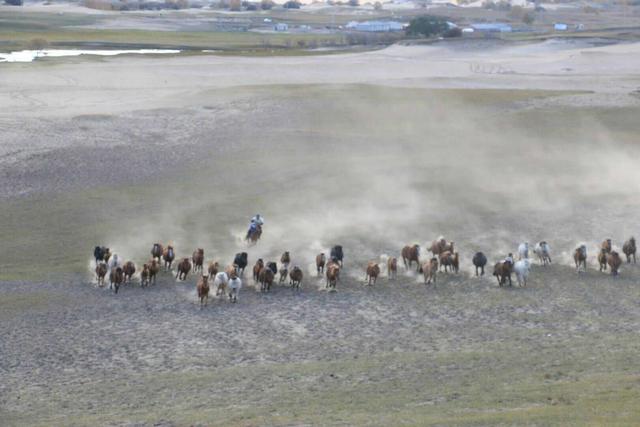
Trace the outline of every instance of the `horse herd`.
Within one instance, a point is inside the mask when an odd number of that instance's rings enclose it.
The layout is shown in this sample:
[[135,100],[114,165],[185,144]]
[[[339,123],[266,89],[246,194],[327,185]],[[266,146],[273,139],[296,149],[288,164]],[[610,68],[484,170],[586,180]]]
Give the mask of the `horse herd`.
[[[237,253],[231,263],[221,270],[219,262],[213,260],[208,263],[206,273],[204,271],[204,250],[198,247],[190,258],[184,257],[176,263],[176,279],[184,281],[190,272],[200,272],[196,288],[201,307],[207,305],[209,293],[212,285],[217,296],[226,294],[231,302],[237,302],[238,293],[242,285],[242,278],[248,263],[248,254],[244,252]],[[459,254],[454,248],[455,243],[440,237],[433,241],[429,249],[432,255],[424,262],[420,261],[420,245],[406,245],[400,253],[405,269],[411,270],[415,261],[417,272],[423,275],[425,285],[435,284],[438,271],[458,273],[461,265]],[[280,258],[280,269],[275,261],[266,262],[260,258],[253,267],[253,281],[260,284],[260,292],[269,292],[278,275],[278,283],[284,284],[288,277],[290,286],[294,289],[299,289],[304,276],[302,269],[298,265],[290,269],[291,257],[289,252],[285,251]],[[112,254],[109,248],[96,246],[94,250],[96,265],[95,271],[99,287],[103,287],[108,274],[110,288],[117,294],[120,287],[125,283],[129,283],[137,268],[133,261],[121,262],[117,254]],[[501,287],[507,283],[512,286],[511,276],[515,274],[519,285],[525,287],[531,266],[529,242],[518,245],[517,260],[510,254],[504,259],[494,264],[493,274]],[[170,271],[175,260],[175,251],[172,245],[164,246],[156,242],[151,249],[151,259],[143,264],[139,282],[143,288],[156,283],[156,278],[161,269]],[[323,252],[316,255],[315,262],[317,275],[326,277],[325,288],[335,291],[343,266],[344,254],[342,246],[337,245],[331,248],[328,258]],[[602,242],[597,258],[600,271],[610,270],[611,274],[616,276],[622,263],[619,253],[613,249],[612,240],[608,238]],[[551,248],[545,240],[535,244],[533,252],[543,267],[551,263]],[[587,245],[581,245],[575,249],[573,256],[577,273],[584,272],[587,267]],[[375,284],[381,272],[380,264],[374,260],[367,263],[365,280],[369,286]],[[484,275],[488,258],[481,252],[476,252],[472,259],[476,276]],[[621,247],[628,263],[636,261],[636,240],[632,237]],[[386,263],[388,280],[393,280],[397,278],[398,258],[389,256]]]

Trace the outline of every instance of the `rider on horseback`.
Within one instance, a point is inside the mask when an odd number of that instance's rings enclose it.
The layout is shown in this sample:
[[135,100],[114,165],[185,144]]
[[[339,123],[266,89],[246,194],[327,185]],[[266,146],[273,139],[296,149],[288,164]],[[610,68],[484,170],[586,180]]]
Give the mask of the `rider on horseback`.
[[262,216],[260,214],[256,214],[251,220],[250,223],[249,228],[247,232],[246,239],[249,239],[254,232],[260,227],[264,224],[264,220]]
[[504,263],[507,263],[511,265],[512,266],[514,265],[514,261],[512,253],[509,253],[507,257],[504,259]]

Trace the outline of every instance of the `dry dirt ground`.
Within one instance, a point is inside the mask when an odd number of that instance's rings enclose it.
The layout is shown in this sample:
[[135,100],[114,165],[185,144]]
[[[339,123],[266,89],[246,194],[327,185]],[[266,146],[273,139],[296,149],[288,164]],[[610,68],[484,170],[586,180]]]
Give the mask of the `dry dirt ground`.
[[[398,47],[374,53],[316,58],[128,58],[62,61],[3,66],[1,88],[0,197],[0,419],[3,425],[633,425],[639,424],[640,267],[624,265],[618,279],[594,270],[597,244],[609,236],[617,248],[640,229],[636,215],[639,206],[637,74],[632,67],[637,46],[579,47],[545,43],[518,47],[466,48]],[[139,265],[147,260],[152,242],[174,242],[179,257],[203,246],[206,258],[228,263],[244,246],[240,240],[249,217],[259,211],[267,218],[263,240],[249,250],[250,265],[259,257],[274,261],[286,249],[307,274],[300,292],[278,286],[267,296],[257,292],[248,278],[237,305],[215,299],[202,311],[195,302],[195,277],[179,283],[166,272],[151,289],[139,289],[136,279],[118,295],[96,287],[91,272],[91,248],[102,243]],[[415,275],[402,269],[396,283],[383,277],[372,287],[363,286],[365,262],[398,254],[402,245],[418,241],[423,247],[440,233],[455,241],[462,258],[462,272],[438,277],[437,287],[425,287]],[[492,277],[474,278],[469,261],[476,250],[483,250],[492,262],[515,250],[519,241],[550,241],[554,264],[546,269],[535,265],[527,288],[499,289]],[[328,293],[313,275],[313,256],[339,242],[346,247],[346,265],[337,293]],[[572,267],[571,252],[581,242],[588,244],[590,272],[578,276]],[[502,67],[510,73],[476,72]]]

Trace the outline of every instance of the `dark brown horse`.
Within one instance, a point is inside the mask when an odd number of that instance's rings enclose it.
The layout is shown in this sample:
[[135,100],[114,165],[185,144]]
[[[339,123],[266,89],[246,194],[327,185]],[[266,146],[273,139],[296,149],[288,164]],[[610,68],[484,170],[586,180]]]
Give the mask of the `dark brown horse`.
[[263,267],[259,273],[258,278],[259,276],[259,281],[261,285],[261,292],[269,291],[273,282],[275,275],[271,268],[267,267]]
[[368,285],[372,285],[376,283],[378,275],[380,274],[380,269],[379,264],[373,261],[370,261],[366,269],[366,276],[365,280],[368,281]]
[[613,276],[617,276],[619,272],[619,269],[622,263],[622,260],[619,254],[615,251],[610,251],[612,252],[607,255],[607,263],[610,267],[611,273]]
[[444,268],[445,273],[446,272],[450,269],[452,272],[455,271],[455,265],[457,260],[455,255],[448,251],[444,251],[446,252],[443,252],[439,255],[440,269]]
[[417,265],[417,271],[419,271],[420,267],[419,259],[420,247],[417,243],[412,246],[406,245],[402,250],[401,254],[405,268],[410,269],[413,261],[415,261]]
[[152,259],[156,259],[159,263],[163,254],[164,250],[163,246],[159,243],[154,243],[154,244],[151,250]]
[[204,256],[204,251],[202,248],[198,248],[193,252],[192,257],[194,272],[198,271],[202,272],[203,270]]
[[216,261],[211,261],[208,266],[208,274],[210,279],[212,279],[215,277],[219,270],[219,263]]
[[143,265],[143,269],[141,272],[141,287],[145,287],[149,285],[150,271],[149,266],[150,265],[146,263],[144,264]]
[[123,266],[124,278],[125,281],[131,282],[131,279],[136,270],[135,264],[131,261],[127,261]]
[[509,286],[512,286],[511,273],[512,275],[513,266],[510,262],[506,262],[502,261],[504,262],[499,262],[494,265],[493,275],[497,278],[499,286],[502,287],[508,279]]
[[326,257],[324,253],[321,253],[316,256],[316,261],[317,275],[319,276],[324,273],[324,270],[326,262]]
[[200,277],[197,284],[197,291],[198,297],[200,301],[200,308],[202,309],[203,305],[206,306],[208,302],[208,297],[210,289],[208,282],[208,276],[203,274]]
[[583,266],[584,271],[586,271],[587,267],[587,249],[586,245],[582,245],[575,249],[574,254],[574,260],[576,268],[576,270],[579,274],[580,270],[580,266]]
[[446,251],[453,252],[454,250],[454,242],[447,242],[442,236],[437,239],[433,241],[431,245],[430,250],[434,256],[438,256],[442,253]]
[[262,232],[262,226],[258,224],[257,224],[255,229],[249,232],[246,240],[252,244],[256,244],[259,239],[260,239]]
[[340,271],[340,265],[336,262],[330,262],[326,268],[326,279],[327,277],[326,287],[335,290],[337,283],[339,279]]
[[186,280],[187,276],[191,269],[192,268],[190,260],[188,258],[184,258],[178,263],[177,268],[177,270],[176,279],[181,280]]
[[171,245],[168,245],[163,251],[163,257],[165,270],[170,270],[173,262],[175,258],[175,254],[174,249]]
[[262,258],[259,258],[253,268],[253,279],[256,283],[258,280],[260,271],[264,268],[264,262]]
[[612,250],[612,239],[605,239],[602,243],[601,245],[601,249],[604,249],[606,254],[609,254]]
[[294,266],[290,273],[289,272],[290,281],[290,285],[292,285],[292,288],[299,289],[300,287],[301,282],[303,278],[303,272],[298,266]]
[[123,284],[124,280],[124,273],[121,267],[117,267],[115,270],[111,270],[110,275],[110,289],[114,289],[115,294],[117,294],[120,286]]
[[150,262],[149,267],[149,279],[155,286],[156,282],[156,278],[158,273],[160,269],[160,266],[159,261],[154,260],[153,258]]
[[627,241],[625,242],[622,249],[624,254],[625,254],[627,260],[627,264],[631,262],[631,258],[633,258],[633,262],[635,265],[636,261],[636,242],[634,237],[632,237]]
[[598,256],[599,267],[599,271],[606,271],[607,269],[607,258],[608,252],[607,254],[606,248],[602,247]]

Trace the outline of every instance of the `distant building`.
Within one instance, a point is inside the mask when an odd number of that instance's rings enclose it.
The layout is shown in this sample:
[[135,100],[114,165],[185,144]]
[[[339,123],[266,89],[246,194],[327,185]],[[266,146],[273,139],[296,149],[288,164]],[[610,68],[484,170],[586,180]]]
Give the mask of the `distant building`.
[[394,21],[366,21],[362,22],[352,21],[347,24],[345,28],[358,31],[373,32],[384,32],[399,31],[403,30],[404,26],[402,23]]
[[479,23],[477,24],[473,24],[470,26],[475,32],[496,33],[512,32],[512,28],[510,25],[503,23]]
[[554,26],[554,30],[557,31],[567,31],[568,29],[568,25],[564,23],[555,23]]
[[274,30],[277,31],[281,32],[288,31],[288,24],[284,23],[278,23],[274,26]]

